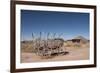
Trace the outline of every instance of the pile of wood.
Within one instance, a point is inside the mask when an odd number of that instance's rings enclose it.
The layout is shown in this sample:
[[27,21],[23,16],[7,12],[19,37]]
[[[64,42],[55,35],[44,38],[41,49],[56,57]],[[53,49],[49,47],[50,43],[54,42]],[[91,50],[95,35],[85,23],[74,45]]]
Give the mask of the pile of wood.
[[[42,39],[41,38],[41,32],[40,34],[40,38],[36,39],[34,39],[34,36],[33,39],[33,48],[36,48],[32,50],[34,51],[34,53],[42,58],[50,58],[55,56],[68,54],[68,52],[65,52],[62,48],[64,41],[62,38],[56,38],[48,39],[48,38],[44,40]],[[33,36],[33,34],[31,35]]]

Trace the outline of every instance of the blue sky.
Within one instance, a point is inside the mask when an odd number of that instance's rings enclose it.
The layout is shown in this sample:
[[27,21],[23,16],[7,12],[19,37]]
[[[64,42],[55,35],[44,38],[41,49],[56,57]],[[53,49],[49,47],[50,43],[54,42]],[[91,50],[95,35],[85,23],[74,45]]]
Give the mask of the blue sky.
[[44,32],[45,33],[44,36],[45,38],[45,35],[49,32],[53,34],[53,33],[57,33],[57,35],[56,36],[62,33],[64,34],[61,37],[65,39],[70,39],[80,35],[85,37],[86,38],[90,39],[89,38],[89,13],[84,13],[68,12],[63,12],[47,11],[43,11],[27,10],[21,10],[21,40],[28,40],[32,39],[32,33],[35,33],[36,36],[38,36],[40,32]]

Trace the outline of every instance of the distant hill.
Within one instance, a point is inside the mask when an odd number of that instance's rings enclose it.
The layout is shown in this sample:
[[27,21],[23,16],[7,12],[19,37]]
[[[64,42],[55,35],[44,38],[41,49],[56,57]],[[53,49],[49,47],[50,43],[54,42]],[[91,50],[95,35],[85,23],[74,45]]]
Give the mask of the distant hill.
[[76,39],[87,40],[89,39],[87,39],[82,36],[78,36],[73,39]]
[[89,40],[82,36],[78,36],[73,39],[79,39],[84,42],[89,42]]

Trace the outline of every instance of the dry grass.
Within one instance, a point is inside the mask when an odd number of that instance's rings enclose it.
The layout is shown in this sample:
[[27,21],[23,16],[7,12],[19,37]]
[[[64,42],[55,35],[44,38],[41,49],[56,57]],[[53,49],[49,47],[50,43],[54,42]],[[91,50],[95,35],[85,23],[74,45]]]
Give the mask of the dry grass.
[[69,52],[69,54],[61,56],[56,56],[52,58],[44,59],[43,59],[39,56],[33,53],[33,49],[34,49],[32,45],[32,43],[22,43],[21,46],[21,61],[22,63],[29,62],[27,63],[32,62],[40,62],[53,61],[58,61],[71,60],[84,60],[89,59],[89,51],[90,47],[89,49],[89,43],[83,44],[80,45],[82,46],[74,46],[76,45],[72,46],[63,46],[64,50]]

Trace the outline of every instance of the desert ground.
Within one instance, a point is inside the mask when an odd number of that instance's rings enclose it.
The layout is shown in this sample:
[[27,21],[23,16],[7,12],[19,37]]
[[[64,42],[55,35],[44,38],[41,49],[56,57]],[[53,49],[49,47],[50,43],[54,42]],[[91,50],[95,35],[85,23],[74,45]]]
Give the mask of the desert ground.
[[63,61],[76,60],[85,60],[89,59],[89,48],[90,50],[89,46],[89,42],[88,45],[83,46],[79,47],[74,47],[76,46],[72,47],[74,46],[64,46],[64,50],[68,52],[69,52],[69,53],[65,55],[61,55],[53,57],[54,58],[43,59],[39,56],[32,52],[32,44],[30,43],[26,45],[24,44],[22,44],[21,53],[21,63],[27,63],[36,62],[40,62],[53,61]]

